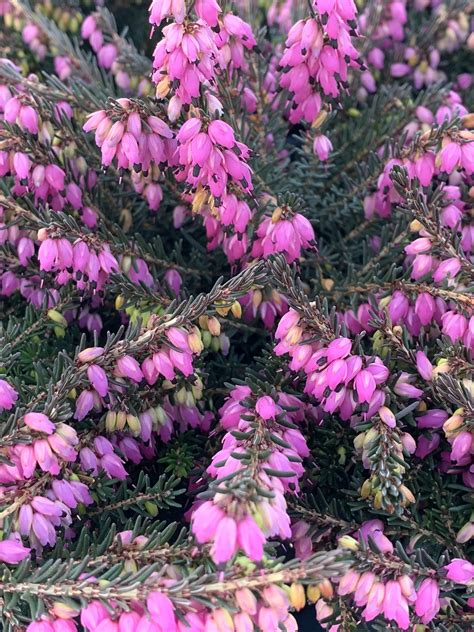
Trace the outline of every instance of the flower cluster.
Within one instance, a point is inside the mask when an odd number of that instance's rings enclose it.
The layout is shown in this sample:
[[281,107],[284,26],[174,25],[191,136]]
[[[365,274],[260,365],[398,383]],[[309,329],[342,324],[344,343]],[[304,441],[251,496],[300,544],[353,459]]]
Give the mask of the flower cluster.
[[[298,480],[302,473],[301,459],[309,454],[304,438],[295,422],[301,421],[304,413],[302,409],[297,412],[286,412],[285,408],[299,404],[298,400],[281,392],[276,399],[266,394],[254,399],[250,387],[242,386],[234,389],[220,411],[220,423],[226,431],[220,451],[216,454],[206,472],[215,480],[211,489],[214,493],[213,498],[199,505],[192,515],[192,529],[199,543],[212,542],[211,555],[217,564],[227,562],[241,549],[250,560],[259,561],[263,559],[265,539],[275,536],[285,539],[291,535],[289,518],[286,507],[285,494],[298,492]],[[228,493],[220,493],[219,488],[221,480],[225,480]],[[267,497],[259,498],[259,489],[267,490]],[[269,452],[265,459],[259,458],[259,451]]]
[[322,109],[323,97],[337,98],[347,82],[348,68],[358,62],[359,55],[351,40],[351,36],[355,35],[356,17],[356,7],[353,0],[339,0],[335,2],[327,2],[323,0],[316,0],[312,3],[316,16],[296,22],[289,31],[285,44],[286,48],[278,63],[282,72],[279,85],[289,91],[292,96],[289,106],[289,119],[294,123],[304,120],[310,123],[316,120]]

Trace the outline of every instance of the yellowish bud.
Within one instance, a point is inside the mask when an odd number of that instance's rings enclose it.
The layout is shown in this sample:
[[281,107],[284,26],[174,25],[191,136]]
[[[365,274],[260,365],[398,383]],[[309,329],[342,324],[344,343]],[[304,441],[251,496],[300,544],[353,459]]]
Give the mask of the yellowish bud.
[[375,509],[380,509],[382,506],[382,500],[383,498],[381,490],[377,491],[374,498],[373,505]]
[[169,91],[170,87],[170,81],[168,77],[164,77],[161,81],[159,81],[156,87],[156,97],[160,99],[164,99],[167,95]]
[[242,314],[242,308],[240,303],[236,300],[232,305],[231,308],[232,314],[237,318],[241,318]]
[[292,583],[290,587],[289,597],[291,605],[298,611],[305,607],[306,601],[305,591],[303,585],[299,583]]
[[314,603],[318,601],[320,599],[321,595],[320,591],[318,587],[319,586],[317,586],[312,585],[307,587],[307,596],[308,600]]
[[49,319],[63,327],[67,327],[67,322],[63,315],[59,312],[53,309],[50,309],[47,314]]
[[209,317],[208,320],[208,328],[212,335],[215,336],[219,336],[221,332],[221,326],[219,321],[214,317]]
[[326,577],[323,581],[318,584],[318,587],[320,591],[322,597],[328,599],[332,597],[334,593],[333,584]]
[[354,538],[350,536],[346,535],[345,535],[340,538],[339,537],[338,543],[340,547],[346,549],[350,550],[355,551],[359,549],[359,542]]
[[116,429],[120,431],[124,429],[126,424],[127,416],[125,412],[121,411],[117,413],[116,418]]
[[206,190],[202,187],[198,188],[193,198],[192,205],[192,209],[193,213],[198,213],[206,203],[208,194]]
[[364,499],[368,498],[372,493],[372,485],[370,479],[366,479],[368,480],[365,480],[361,487],[360,492],[361,497]]
[[458,414],[454,414],[448,419],[444,422],[443,427],[444,432],[448,435],[453,433],[461,427],[464,423],[464,419],[462,415]]
[[208,321],[209,317],[206,315],[203,315],[198,318],[199,326],[202,330],[208,331]]
[[146,510],[150,516],[155,517],[158,515],[158,508],[156,504],[152,502],[148,501],[144,502],[144,506]]
[[328,278],[324,278],[321,280],[321,284],[324,290],[325,289],[326,291],[330,291],[332,290],[334,286],[334,282],[332,279]]
[[132,435],[137,436],[140,434],[141,430],[141,426],[139,418],[137,416],[130,414],[128,414],[126,418],[126,422],[132,433]]
[[415,219],[410,223],[410,227],[409,227],[411,232],[418,232],[422,230],[423,229],[423,225],[417,220]]
[[230,307],[224,306],[216,306],[216,311],[220,316],[225,317],[227,316],[230,310]]
[[111,433],[115,431],[116,425],[117,415],[114,411],[110,410],[106,415],[105,426],[107,432]]
[[400,492],[407,503],[414,503],[416,499],[415,498],[413,494],[409,488],[404,485],[401,485],[399,489]]
[[325,110],[321,110],[311,125],[312,129],[318,129],[323,124],[326,119],[329,113]]
[[279,207],[278,207],[273,211],[271,219],[272,223],[277,223],[280,219],[284,210]]
[[200,330],[196,327],[193,327],[193,330],[189,333],[188,338],[188,343],[190,348],[192,352],[198,354],[202,351],[204,347]]
[[363,433],[360,433],[355,437],[353,442],[355,449],[361,449],[364,445],[366,433],[362,432]]
[[252,303],[255,308],[258,308],[261,303],[263,299],[262,292],[258,289],[254,291],[252,298]]
[[122,271],[126,274],[129,272],[132,265],[132,258],[129,256],[124,256],[121,263]]

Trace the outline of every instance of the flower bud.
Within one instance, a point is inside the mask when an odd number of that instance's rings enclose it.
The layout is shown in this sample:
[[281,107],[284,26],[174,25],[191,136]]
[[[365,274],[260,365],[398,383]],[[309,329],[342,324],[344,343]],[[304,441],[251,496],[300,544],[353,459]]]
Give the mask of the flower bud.
[[116,429],[120,431],[121,431],[125,428],[127,417],[126,413],[123,411],[119,411],[116,416]]
[[251,615],[255,615],[257,611],[257,600],[254,594],[249,588],[243,588],[236,591],[235,595],[237,603],[242,611],[247,613]]
[[209,316],[207,325],[210,332],[213,336],[219,336],[221,332],[221,326],[219,321],[214,317],[210,317]]
[[129,256],[124,256],[121,262],[121,267],[123,272],[126,274],[130,271],[132,264],[132,258]]
[[447,436],[452,434],[462,426],[464,422],[464,417],[460,414],[455,414],[445,421],[443,425],[443,430]]
[[104,347],[91,347],[85,349],[79,353],[77,358],[79,362],[83,363],[92,361],[104,354]]
[[307,596],[308,600],[314,603],[318,601],[321,597],[321,593],[318,587],[318,586],[311,585],[307,587]]
[[193,330],[188,335],[188,344],[190,349],[193,353],[200,354],[204,347],[200,330],[196,327],[193,327]]
[[399,490],[403,497],[406,503],[414,503],[416,500],[413,494],[405,485],[401,485],[399,489]]
[[305,607],[306,601],[305,591],[303,585],[299,583],[292,583],[290,587],[289,596],[291,605],[298,611]]
[[334,591],[333,586],[329,579],[325,578],[323,581],[318,584],[318,587],[320,591],[322,597],[327,598],[327,599],[332,597],[334,593]]
[[63,315],[57,311],[53,309],[50,309],[47,314],[50,319],[54,322],[62,326],[63,327],[67,327],[67,322]]
[[105,425],[106,431],[110,433],[114,432],[116,428],[117,415],[114,411],[110,410],[109,410],[106,416]]
[[242,314],[242,308],[240,303],[236,300],[232,305],[231,310],[233,315],[237,318],[241,318]]
[[141,429],[141,425],[139,419],[139,418],[134,415],[130,414],[129,413],[126,417],[126,421],[127,425],[130,429],[133,436],[138,436],[140,433]]
[[338,539],[338,545],[342,548],[355,551],[359,549],[359,542],[354,538],[348,535],[345,535]]
[[158,507],[156,504],[149,501],[144,502],[144,506],[146,510],[150,516],[155,517],[158,515],[159,509],[158,511]]
[[360,492],[361,498],[365,499],[369,497],[372,493],[372,486],[371,482],[368,478],[363,484],[361,487]]

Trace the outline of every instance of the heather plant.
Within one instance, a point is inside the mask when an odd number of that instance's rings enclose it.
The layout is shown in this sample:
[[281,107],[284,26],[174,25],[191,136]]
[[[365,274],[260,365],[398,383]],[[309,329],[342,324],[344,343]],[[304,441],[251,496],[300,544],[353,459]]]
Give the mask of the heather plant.
[[474,626],[474,34],[474,8],[469,0],[158,0],[148,3],[0,0],[0,625],[3,632],[289,632],[299,629],[300,611],[311,612],[312,629],[355,630],[469,631]]

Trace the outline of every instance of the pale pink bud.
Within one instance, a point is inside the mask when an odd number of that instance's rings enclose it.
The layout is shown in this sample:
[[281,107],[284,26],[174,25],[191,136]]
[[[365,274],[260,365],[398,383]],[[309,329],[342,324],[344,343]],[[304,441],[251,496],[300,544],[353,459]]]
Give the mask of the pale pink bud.
[[90,347],[92,348],[87,348],[80,352],[77,357],[78,361],[82,363],[89,362],[94,360],[103,355],[104,351],[104,347]]
[[388,407],[384,406],[382,406],[378,411],[379,415],[381,419],[387,426],[391,428],[395,428],[396,426],[396,419],[394,414]]
[[333,146],[331,142],[328,137],[322,134],[320,134],[315,137],[313,144],[313,150],[314,154],[318,156],[321,161],[326,161],[328,158],[330,153],[333,149]]
[[47,434],[52,434],[55,429],[55,425],[51,422],[47,416],[42,413],[27,413],[24,418],[24,423],[30,427],[30,428],[39,432],[43,432]]
[[276,414],[277,410],[276,404],[273,399],[269,396],[261,396],[257,401],[255,407],[257,413],[262,419],[267,420],[274,418]]
[[24,559],[29,555],[31,549],[24,547],[22,543],[12,540],[4,540],[0,542],[0,561],[9,564],[16,564],[20,562]]

